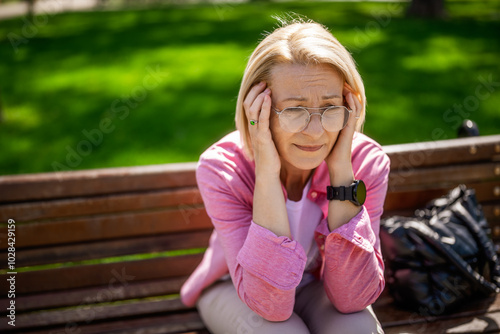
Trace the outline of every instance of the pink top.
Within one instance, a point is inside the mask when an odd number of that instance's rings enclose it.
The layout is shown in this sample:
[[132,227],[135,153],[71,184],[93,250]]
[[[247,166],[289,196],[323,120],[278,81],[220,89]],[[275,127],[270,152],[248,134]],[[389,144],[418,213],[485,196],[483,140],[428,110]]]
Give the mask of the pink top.
[[[200,158],[196,174],[198,185],[208,214],[215,228],[202,261],[185,283],[181,290],[181,300],[188,306],[194,306],[202,291],[229,272],[240,299],[256,313],[269,321],[282,321],[288,319],[293,312],[295,291],[302,278],[307,259],[304,249],[297,241],[284,236],[279,236],[252,221],[253,194],[255,181],[255,164],[244,157],[239,131],[231,133],[205,151]],[[330,183],[329,173],[325,161],[318,167],[313,176],[307,198],[319,205],[324,213],[320,223],[314,222],[311,228],[315,229],[314,238],[320,251],[317,275],[323,281],[328,298],[339,311],[345,313],[360,311],[375,301],[384,289],[383,261],[380,250],[379,225],[386,193],[390,163],[389,159],[379,144],[363,134],[355,133],[352,148],[352,165],[355,178],[365,181],[367,192],[366,201],[359,214],[344,225],[330,232],[327,221],[328,211],[328,201],[326,197],[326,188]]]
[[315,279],[315,273],[319,268],[320,263],[318,258],[319,254],[319,250],[315,241],[314,235],[316,229],[323,217],[323,213],[319,205],[307,198],[311,185],[311,180],[310,178],[303,189],[302,198],[298,201],[286,200],[286,207],[290,230],[292,239],[297,241],[303,248],[307,257],[304,273],[301,281],[297,288],[297,290],[311,282]]

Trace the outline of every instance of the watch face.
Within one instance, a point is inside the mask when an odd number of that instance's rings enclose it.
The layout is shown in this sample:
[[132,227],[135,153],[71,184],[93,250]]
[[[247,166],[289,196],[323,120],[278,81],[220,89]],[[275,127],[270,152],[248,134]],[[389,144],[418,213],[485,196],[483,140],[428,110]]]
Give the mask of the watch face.
[[359,204],[359,205],[363,205],[366,199],[366,187],[363,181],[361,180],[359,180],[357,184],[357,186],[354,193],[355,193],[356,199]]

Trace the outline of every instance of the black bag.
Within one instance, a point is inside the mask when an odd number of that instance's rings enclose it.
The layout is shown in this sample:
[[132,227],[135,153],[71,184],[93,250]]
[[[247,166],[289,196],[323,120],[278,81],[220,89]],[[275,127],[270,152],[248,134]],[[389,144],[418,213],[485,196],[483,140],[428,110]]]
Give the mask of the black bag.
[[500,268],[495,248],[489,236],[489,228],[481,207],[476,200],[475,191],[460,185],[444,197],[432,201],[424,209],[415,211],[415,217],[403,217],[397,216],[382,220],[380,233],[382,250],[386,265],[386,281],[391,294],[399,305],[424,315],[437,315],[450,311],[462,301],[477,297],[485,297],[500,291]]

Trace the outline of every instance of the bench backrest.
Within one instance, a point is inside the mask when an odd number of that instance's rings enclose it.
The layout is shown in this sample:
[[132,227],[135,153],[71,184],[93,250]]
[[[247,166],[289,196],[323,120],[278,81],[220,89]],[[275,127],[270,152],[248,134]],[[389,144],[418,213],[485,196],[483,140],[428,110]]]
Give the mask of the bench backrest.
[[[15,275],[16,328],[0,321],[0,331],[24,328],[43,328],[50,332],[105,332],[111,328],[126,331],[147,327],[153,331],[169,333],[199,329],[203,326],[195,310],[184,307],[177,298],[180,286],[200,261],[212,229],[197,188],[194,174],[196,163],[151,166],[7,176],[0,177],[0,220],[1,268],[0,283],[1,291],[9,291],[12,287],[6,279]],[[500,242],[500,135],[399,145],[383,147],[391,158],[391,173],[384,215],[402,214],[408,215],[431,199],[443,195],[451,188],[461,183],[476,189],[479,200],[482,204],[491,227],[495,241]],[[8,269],[8,219],[15,219],[15,268]],[[3,317],[12,298],[2,295],[0,302]]]

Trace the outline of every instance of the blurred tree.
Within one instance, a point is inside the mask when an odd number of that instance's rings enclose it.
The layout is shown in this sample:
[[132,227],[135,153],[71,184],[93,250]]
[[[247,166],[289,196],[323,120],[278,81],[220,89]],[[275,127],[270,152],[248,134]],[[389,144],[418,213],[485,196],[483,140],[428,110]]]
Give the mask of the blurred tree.
[[418,17],[425,18],[442,18],[446,17],[446,12],[444,6],[444,0],[412,0],[408,8],[407,13],[408,16]]
[[32,19],[34,15],[34,11],[35,1],[37,0],[26,0],[28,5],[28,13],[27,13],[30,20],[32,20]]

